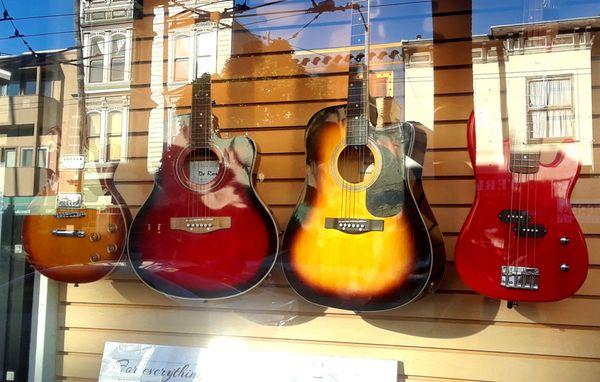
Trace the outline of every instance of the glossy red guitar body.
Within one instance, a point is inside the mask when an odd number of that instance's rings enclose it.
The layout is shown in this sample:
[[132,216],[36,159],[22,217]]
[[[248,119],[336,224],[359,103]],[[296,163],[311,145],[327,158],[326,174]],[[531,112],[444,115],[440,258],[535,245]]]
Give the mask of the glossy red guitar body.
[[[224,139],[214,136],[213,140],[213,150],[219,158],[220,168],[216,177],[207,184],[197,185],[190,182],[185,167],[185,160],[190,154],[190,148],[172,145],[163,154],[160,170],[156,173],[154,189],[135,218],[129,236],[129,252],[131,264],[140,278],[151,287],[167,295],[184,298],[207,299],[230,297],[243,293],[258,284],[269,272],[275,261],[278,245],[278,238],[275,224],[269,212],[258,197],[251,184],[251,176],[256,154],[254,143],[246,137]],[[220,218],[230,221],[230,227],[219,229],[197,227],[188,228],[185,224],[212,221],[217,225]]]
[[[463,281],[471,288],[480,293],[494,298],[512,301],[553,301],[565,298],[575,293],[586,279],[588,268],[587,249],[582,231],[571,209],[570,197],[580,171],[580,165],[575,144],[564,144],[551,163],[540,163],[536,174],[517,174],[509,171],[510,150],[508,141],[504,142],[504,159],[496,158],[497,162],[477,156],[475,140],[475,123],[473,115],[469,121],[468,134],[469,152],[475,173],[476,185],[476,194],[473,206],[459,234],[455,254],[456,267]],[[539,270],[536,289],[501,286],[502,266],[526,267]],[[539,225],[547,229],[544,237],[519,237],[515,231],[519,225],[501,221],[499,214],[503,211],[526,211],[529,216],[529,226]],[[519,282],[527,282],[525,278]]]

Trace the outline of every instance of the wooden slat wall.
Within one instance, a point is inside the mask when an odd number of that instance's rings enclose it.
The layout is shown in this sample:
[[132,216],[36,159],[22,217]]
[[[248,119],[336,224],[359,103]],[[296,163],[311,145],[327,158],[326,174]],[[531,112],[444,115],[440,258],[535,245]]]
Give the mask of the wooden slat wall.
[[[63,286],[61,296],[57,379],[74,381],[91,381],[97,378],[104,341],[117,341],[192,346],[207,346],[223,340],[241,344],[250,349],[318,354],[374,357],[399,360],[399,381],[444,380],[469,381],[597,380],[600,373],[600,173],[598,166],[586,169],[574,192],[573,203],[586,235],[591,261],[588,279],[576,295],[561,302],[541,304],[524,304],[515,309],[508,309],[505,304],[473,293],[458,278],[453,263],[453,250],[457,234],[473,200],[474,181],[466,150],[465,125],[473,104],[471,57],[470,0],[436,2],[433,23],[436,37],[434,50],[435,122],[425,166],[425,189],[444,233],[448,252],[448,270],[438,293],[397,311],[359,315],[345,311],[321,308],[307,303],[291,291],[278,269],[261,286],[240,298],[214,303],[179,302],[153,292],[127,272],[118,272],[112,279],[77,287]],[[247,134],[257,141],[263,152],[259,170],[266,178],[256,187],[277,218],[280,227],[284,228],[302,186],[304,171],[303,129],[312,114],[324,107],[340,103],[345,96],[343,67],[332,66],[315,78],[302,78],[302,68],[292,64],[290,54],[272,53],[252,57],[247,55],[234,59],[223,76],[214,86],[217,114],[226,134]],[[147,133],[143,124],[148,118],[147,89],[141,86],[132,95],[131,135],[128,161],[120,166],[116,176],[118,188],[135,213],[152,187],[152,177],[146,170]],[[600,137],[600,49],[595,45],[593,67],[594,137]],[[139,62],[134,70],[149,70],[148,58],[135,54]],[[255,45],[260,50],[276,52],[282,47]],[[600,164],[600,147],[595,146],[595,162]],[[146,2],[146,13],[151,13],[155,2]],[[248,49],[249,45],[237,44],[235,49]],[[274,78],[253,80],[266,74]],[[248,36],[233,36],[240,41]]]

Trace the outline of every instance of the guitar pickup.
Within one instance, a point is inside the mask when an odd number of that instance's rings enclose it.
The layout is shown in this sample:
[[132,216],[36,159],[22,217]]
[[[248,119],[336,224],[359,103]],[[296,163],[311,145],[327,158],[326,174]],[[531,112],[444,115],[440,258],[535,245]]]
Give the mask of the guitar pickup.
[[76,193],[67,193],[63,194],[59,194],[57,198],[57,207],[61,208],[78,209],[83,207],[83,201],[82,194]]
[[498,215],[498,217],[502,223],[517,224],[523,222],[529,222],[531,219],[531,217],[527,211],[514,210],[504,209]]
[[373,231],[384,231],[384,220],[367,219],[347,218],[325,218],[325,229],[336,229],[343,232],[347,233],[356,234],[368,232]]
[[511,266],[502,266],[501,280],[501,284],[503,287],[515,289],[536,290],[539,288],[538,282],[539,278],[539,269],[535,268]]
[[542,238],[546,235],[547,231],[546,227],[540,224],[518,224],[513,227],[513,230],[519,238],[520,237]]
[[174,230],[180,230],[196,234],[204,234],[220,230],[231,228],[231,217],[175,217],[170,219],[170,228]]

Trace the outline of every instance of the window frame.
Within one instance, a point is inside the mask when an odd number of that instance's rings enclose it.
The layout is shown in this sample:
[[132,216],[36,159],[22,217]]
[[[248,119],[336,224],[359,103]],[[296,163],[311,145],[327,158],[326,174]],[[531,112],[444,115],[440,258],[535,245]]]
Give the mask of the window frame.
[[[169,57],[169,75],[170,83],[175,84],[184,84],[190,81],[191,69],[192,47],[190,43],[191,37],[189,31],[181,32],[182,31],[173,33],[171,40],[171,45]],[[177,63],[181,61],[182,63],[183,61],[187,62],[187,74],[185,78],[181,80],[177,79],[176,71]],[[187,56],[180,57],[176,56],[177,52],[177,41],[180,39],[187,39]]]
[[[40,168],[49,168],[49,162],[48,164],[49,158],[49,148],[44,146],[42,146],[37,148],[37,154],[35,167]],[[40,166],[39,160],[40,160],[42,154],[43,154],[45,163],[45,166]]]
[[[109,64],[108,68],[109,74],[108,79],[110,83],[118,82],[122,82],[126,80],[127,66],[126,68],[127,56],[127,35],[123,32],[115,32],[110,35],[110,39],[109,43],[110,47],[108,60]],[[113,63],[115,59],[122,59],[123,63],[121,71],[122,79],[113,80]],[[123,53],[118,55],[112,50],[114,42],[119,38],[123,38]]]
[[[17,151],[18,153],[17,147],[2,147],[0,150],[0,167],[5,168],[13,168],[17,167],[18,160],[18,156]],[[6,151],[10,151],[14,152],[15,157],[13,166],[7,166],[6,163]]]
[[[526,117],[526,135],[528,143],[540,143],[544,142],[553,143],[559,143],[568,140],[573,140],[577,141],[579,137],[576,121],[576,117],[574,101],[574,76],[570,73],[565,74],[561,74],[541,76],[535,76],[527,77],[525,83],[525,95]],[[539,138],[533,137],[533,124],[531,116],[532,112],[541,111],[553,111],[556,110],[568,110],[571,112],[572,120],[572,134],[567,136],[555,137],[543,137]],[[534,107],[530,107],[530,84],[533,82],[543,82],[554,81],[557,80],[569,80],[570,86],[570,100],[569,105]]]
[[[115,162],[120,161],[123,157],[123,148],[125,143],[124,139],[125,123],[125,117],[122,109],[111,108],[106,111],[105,125],[104,144],[102,148],[104,156],[104,162]],[[112,134],[109,130],[109,124],[111,120],[111,114],[114,114],[118,112],[121,116],[121,130],[119,134]],[[118,137],[121,139],[121,147],[119,155],[119,159],[110,159],[111,142],[111,138],[115,138]]]
[[[209,21],[195,25],[193,28],[188,27],[173,31],[169,34],[168,63],[168,82],[170,86],[178,86],[190,83],[193,79],[198,77],[199,66],[200,60],[210,56],[210,72],[213,73],[217,71],[218,65],[218,58],[219,30],[215,23]],[[207,34],[212,35],[212,46],[214,47],[209,55],[204,54],[200,55],[198,46],[201,40],[202,36]],[[188,53],[186,57],[176,57],[176,43],[179,38],[188,38]],[[187,71],[187,75],[185,79],[177,79],[176,74],[176,62],[185,60],[188,64]]]
[[[131,52],[132,28],[123,29],[91,32],[84,36],[85,63],[84,64],[86,68],[85,85],[93,89],[100,90],[106,87],[111,87],[111,90],[116,90],[112,87],[119,86],[128,86],[131,81]],[[104,49],[104,53],[101,60],[91,57],[92,43],[98,40],[102,41],[102,45]],[[91,73],[94,62],[102,62],[102,81],[91,81]],[[113,80],[113,59],[119,59],[123,60],[122,71],[122,79],[119,77]],[[120,37],[124,39],[124,44],[123,53],[118,55],[114,55],[112,49],[113,40]]]
[[[100,117],[99,135],[91,135],[89,129],[90,127],[88,122],[88,130],[86,146],[89,148],[89,138],[98,139],[98,157],[93,161],[88,158],[86,160],[91,163],[98,163],[102,164],[107,163],[117,163],[126,159],[129,117],[128,119],[128,106],[124,106],[122,107],[109,107],[89,109],[86,115],[88,119],[93,114],[98,114]],[[121,130],[120,134],[109,134],[109,123],[111,113],[121,113]],[[119,158],[115,159],[110,159],[110,138],[114,138],[117,137],[121,137]]]
[[[19,167],[27,168],[34,167],[34,147],[28,146],[30,147],[21,147],[20,150],[20,154]],[[24,163],[25,155],[25,151],[31,151],[31,164],[27,165]]]
[[[89,57],[89,64],[87,67],[88,76],[87,77],[87,82],[91,84],[97,84],[105,82],[105,75],[104,77],[105,68],[106,54],[102,54],[101,58],[92,57],[92,49],[96,40],[104,46],[106,52],[106,37],[99,34],[90,36],[87,56]],[[99,81],[92,81],[92,71],[94,68],[94,62],[100,62],[101,64],[100,68],[101,78]]]

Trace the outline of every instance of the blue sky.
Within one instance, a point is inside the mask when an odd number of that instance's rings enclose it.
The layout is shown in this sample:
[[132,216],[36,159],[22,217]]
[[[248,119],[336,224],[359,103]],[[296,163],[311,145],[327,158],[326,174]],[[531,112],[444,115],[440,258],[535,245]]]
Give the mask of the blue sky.
[[[44,15],[67,14],[73,14],[73,0],[3,0],[10,14],[14,18],[18,18]],[[14,20],[20,32],[27,35],[32,34],[40,34],[56,32],[71,31],[74,29],[73,24],[73,16],[67,16],[65,17],[46,18],[23,20]],[[74,33],[56,34],[38,37],[30,37],[26,38],[35,50],[55,49],[74,46]],[[2,39],[0,42],[0,52],[15,54],[21,53],[27,50],[20,39]],[[14,30],[11,24],[5,20],[0,23],[0,38],[5,38],[13,35]],[[4,10],[0,8],[0,13]]]
[[[414,39],[418,34],[425,38],[431,37],[431,3],[427,0],[371,0],[372,32],[372,40],[376,43],[397,41],[403,39]],[[484,34],[489,32],[490,26],[525,22],[526,15],[524,10],[543,0],[473,0],[473,34]],[[348,33],[349,12],[336,12],[322,14],[313,25],[305,29],[289,41],[296,47],[311,49],[345,45],[349,42]],[[291,38],[304,24],[310,20],[312,15],[296,15],[280,19],[281,15],[276,15],[245,17],[237,19],[257,34],[265,35],[269,32],[271,37]],[[3,0],[12,17],[19,18],[44,15],[73,14],[73,0]],[[73,16],[47,18],[14,20],[20,32],[27,35],[73,31]],[[554,13],[548,12],[545,18],[568,18],[600,15],[600,0],[550,0],[555,7]],[[73,33],[26,37],[35,50],[55,49],[74,46]],[[3,21],[0,24],[0,52],[14,54],[27,51],[20,39],[5,39],[15,33],[9,22]],[[287,0],[282,3],[261,8],[255,11],[246,12],[246,15],[268,12],[306,9],[310,4],[309,0]],[[266,3],[273,0],[246,0],[249,7]],[[350,0],[335,0],[338,5],[345,5]]]

